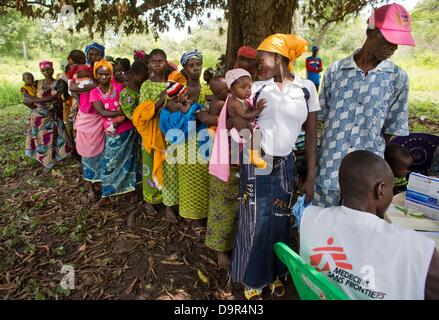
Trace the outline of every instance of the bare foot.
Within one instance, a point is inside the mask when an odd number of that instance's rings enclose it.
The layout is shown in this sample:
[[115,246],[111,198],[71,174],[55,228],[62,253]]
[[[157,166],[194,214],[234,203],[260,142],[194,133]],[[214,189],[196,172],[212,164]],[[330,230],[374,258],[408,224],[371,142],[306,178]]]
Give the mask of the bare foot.
[[172,207],[165,206],[165,214],[166,218],[169,223],[177,223],[178,221],[177,216],[173,210],[172,211]]
[[101,198],[97,203],[93,205],[91,209],[98,209],[103,207],[111,203],[110,199],[107,197],[103,198]]
[[230,266],[230,258],[228,254],[223,252],[218,252],[218,265],[221,269],[228,270]]
[[129,228],[133,228],[135,226],[136,222],[136,217],[139,211],[139,210],[136,209],[128,213],[127,220],[127,227]]
[[153,205],[149,203],[143,203],[143,202],[139,205],[143,206],[144,209],[148,215],[153,215],[154,217],[157,213],[157,211]]

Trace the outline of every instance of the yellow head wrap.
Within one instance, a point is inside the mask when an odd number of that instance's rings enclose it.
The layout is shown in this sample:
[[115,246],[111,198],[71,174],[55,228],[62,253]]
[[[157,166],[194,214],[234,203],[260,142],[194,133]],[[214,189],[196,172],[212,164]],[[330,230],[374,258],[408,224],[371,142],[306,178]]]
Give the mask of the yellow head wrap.
[[106,67],[112,72],[113,72],[113,68],[112,64],[107,61],[103,59],[102,59],[97,62],[94,63],[93,70],[94,77],[96,78],[96,73],[98,68],[105,66]]
[[307,51],[308,47],[308,42],[300,36],[293,34],[282,34],[278,33],[269,36],[264,39],[257,49],[260,50],[279,54],[291,60],[288,67],[291,73],[294,69],[294,64],[297,58]]

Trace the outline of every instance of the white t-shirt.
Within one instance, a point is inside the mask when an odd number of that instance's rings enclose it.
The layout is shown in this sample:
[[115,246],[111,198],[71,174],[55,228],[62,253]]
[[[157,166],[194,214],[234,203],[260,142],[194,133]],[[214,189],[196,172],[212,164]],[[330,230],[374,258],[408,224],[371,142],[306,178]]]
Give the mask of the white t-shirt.
[[389,223],[372,214],[355,210],[342,206],[323,209],[319,207],[311,206],[305,209],[300,225],[300,254],[305,263],[309,263],[319,271],[323,273],[352,299],[383,299],[387,300],[424,299],[426,278],[435,247],[434,241],[409,229]]
[[303,90],[304,86],[308,91],[310,95],[308,102],[309,112],[315,112],[320,110],[320,105],[315,85],[309,80],[301,79],[295,75],[294,81],[284,81],[284,87],[282,92],[273,79],[255,82],[252,87],[253,95],[265,85],[259,96],[258,100],[264,97],[267,101],[267,107],[262,111],[257,120],[262,134],[261,142],[261,146],[265,153],[271,156],[285,156],[291,153],[294,149],[297,138],[301,131],[301,127],[307,118],[308,110]]

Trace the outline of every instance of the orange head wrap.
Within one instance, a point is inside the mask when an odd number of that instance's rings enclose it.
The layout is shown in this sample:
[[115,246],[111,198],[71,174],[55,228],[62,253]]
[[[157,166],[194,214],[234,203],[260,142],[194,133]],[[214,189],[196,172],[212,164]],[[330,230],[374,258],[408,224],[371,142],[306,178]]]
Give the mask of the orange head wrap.
[[278,33],[269,36],[264,39],[257,49],[260,50],[279,54],[291,60],[288,67],[291,73],[294,69],[294,64],[297,58],[307,51],[308,47],[308,42],[300,36],[292,34],[282,34]]
[[96,78],[96,74],[98,69],[101,67],[106,67],[112,72],[113,72],[113,68],[112,64],[107,61],[103,59],[102,59],[97,62],[94,63],[93,70],[94,77]]

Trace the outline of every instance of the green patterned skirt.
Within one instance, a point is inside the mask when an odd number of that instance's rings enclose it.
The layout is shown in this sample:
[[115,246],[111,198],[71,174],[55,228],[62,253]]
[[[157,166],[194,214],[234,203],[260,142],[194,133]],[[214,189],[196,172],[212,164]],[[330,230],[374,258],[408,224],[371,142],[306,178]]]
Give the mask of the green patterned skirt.
[[239,203],[238,199],[239,195],[239,178],[237,175],[239,172],[239,168],[235,167],[231,167],[231,173],[229,182],[224,182],[213,176],[210,176],[210,194],[208,214],[206,238],[205,243],[207,247],[220,252],[230,251],[233,247],[237,225],[237,218],[239,211]]
[[156,186],[152,177],[153,161],[153,153],[147,153],[144,148],[142,142],[142,181],[143,197],[146,202],[153,204],[157,204],[162,202],[162,194],[160,190]]
[[[208,170],[208,164],[197,161],[196,152],[187,152],[192,148],[188,146],[195,142],[191,140],[178,147],[179,149],[177,153],[178,166],[179,208],[179,213],[183,218],[192,219],[200,219],[207,218],[208,212],[210,186],[210,180]],[[194,150],[198,151],[195,143],[195,146]],[[182,148],[184,148],[184,152],[182,152]]]

